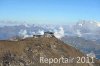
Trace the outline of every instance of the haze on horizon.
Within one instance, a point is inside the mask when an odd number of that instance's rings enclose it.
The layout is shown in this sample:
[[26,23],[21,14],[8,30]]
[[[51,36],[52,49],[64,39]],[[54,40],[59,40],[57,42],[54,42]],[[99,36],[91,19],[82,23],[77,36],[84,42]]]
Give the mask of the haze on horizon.
[[14,23],[24,23],[24,21],[29,23],[32,24],[71,24],[77,22],[77,21],[82,19],[87,20],[95,20],[100,21],[100,0],[0,0],[0,22],[4,21],[8,21],[8,23],[11,23],[10,20],[11,22],[12,20],[12,24],[14,20]]

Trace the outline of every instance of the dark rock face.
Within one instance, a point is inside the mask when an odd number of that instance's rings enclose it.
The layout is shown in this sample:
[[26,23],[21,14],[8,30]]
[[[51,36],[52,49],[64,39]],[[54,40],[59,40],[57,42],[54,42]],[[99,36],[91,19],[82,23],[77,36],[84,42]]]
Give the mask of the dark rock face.
[[81,57],[86,55],[82,54],[79,50],[77,50],[74,48],[66,44],[59,40],[54,37],[49,37],[51,38],[45,37],[41,37],[39,38],[27,38],[22,40],[14,41],[10,41],[4,40],[6,41],[0,41],[0,66],[98,66],[100,65],[99,62],[95,61],[98,62],[93,64],[91,63],[92,64],[86,63],[73,63],[75,62],[71,63],[50,63],[52,64],[46,63],[40,63],[40,57],[49,58],[60,58],[62,56],[67,58],[72,57],[76,57],[80,56]]

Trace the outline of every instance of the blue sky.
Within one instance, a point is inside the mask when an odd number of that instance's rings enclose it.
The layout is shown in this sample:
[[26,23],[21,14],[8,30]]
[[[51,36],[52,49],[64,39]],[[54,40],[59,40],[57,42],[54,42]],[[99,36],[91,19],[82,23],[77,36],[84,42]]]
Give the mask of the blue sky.
[[22,22],[24,21],[30,23],[45,24],[67,24],[77,22],[77,21],[82,19],[87,20],[95,20],[100,21],[100,0],[0,0],[0,20],[9,21],[16,21],[16,23],[18,22]]

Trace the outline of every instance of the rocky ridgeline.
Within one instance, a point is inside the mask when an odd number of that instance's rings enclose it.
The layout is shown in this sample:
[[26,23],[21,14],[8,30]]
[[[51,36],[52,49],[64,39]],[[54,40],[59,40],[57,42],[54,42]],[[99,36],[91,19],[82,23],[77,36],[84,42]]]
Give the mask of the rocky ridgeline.
[[63,57],[67,58],[72,57],[76,57],[80,56],[81,57],[86,55],[82,54],[79,50],[77,50],[74,48],[66,44],[58,39],[54,37],[40,37],[36,38],[32,37],[30,38],[23,39],[16,41],[4,40],[0,41],[0,66],[100,66],[99,62],[96,61],[96,63],[73,63],[75,62],[71,63],[50,63],[52,64],[46,63],[40,63],[40,57],[49,58],[58,58]]

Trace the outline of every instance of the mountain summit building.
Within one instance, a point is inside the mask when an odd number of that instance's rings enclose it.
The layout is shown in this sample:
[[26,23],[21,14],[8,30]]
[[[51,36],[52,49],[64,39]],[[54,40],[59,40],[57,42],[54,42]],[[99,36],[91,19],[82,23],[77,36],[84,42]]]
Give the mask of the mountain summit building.
[[47,31],[49,32],[44,32],[44,34],[42,35],[33,35],[34,38],[45,37],[54,37],[54,33],[52,32]]

